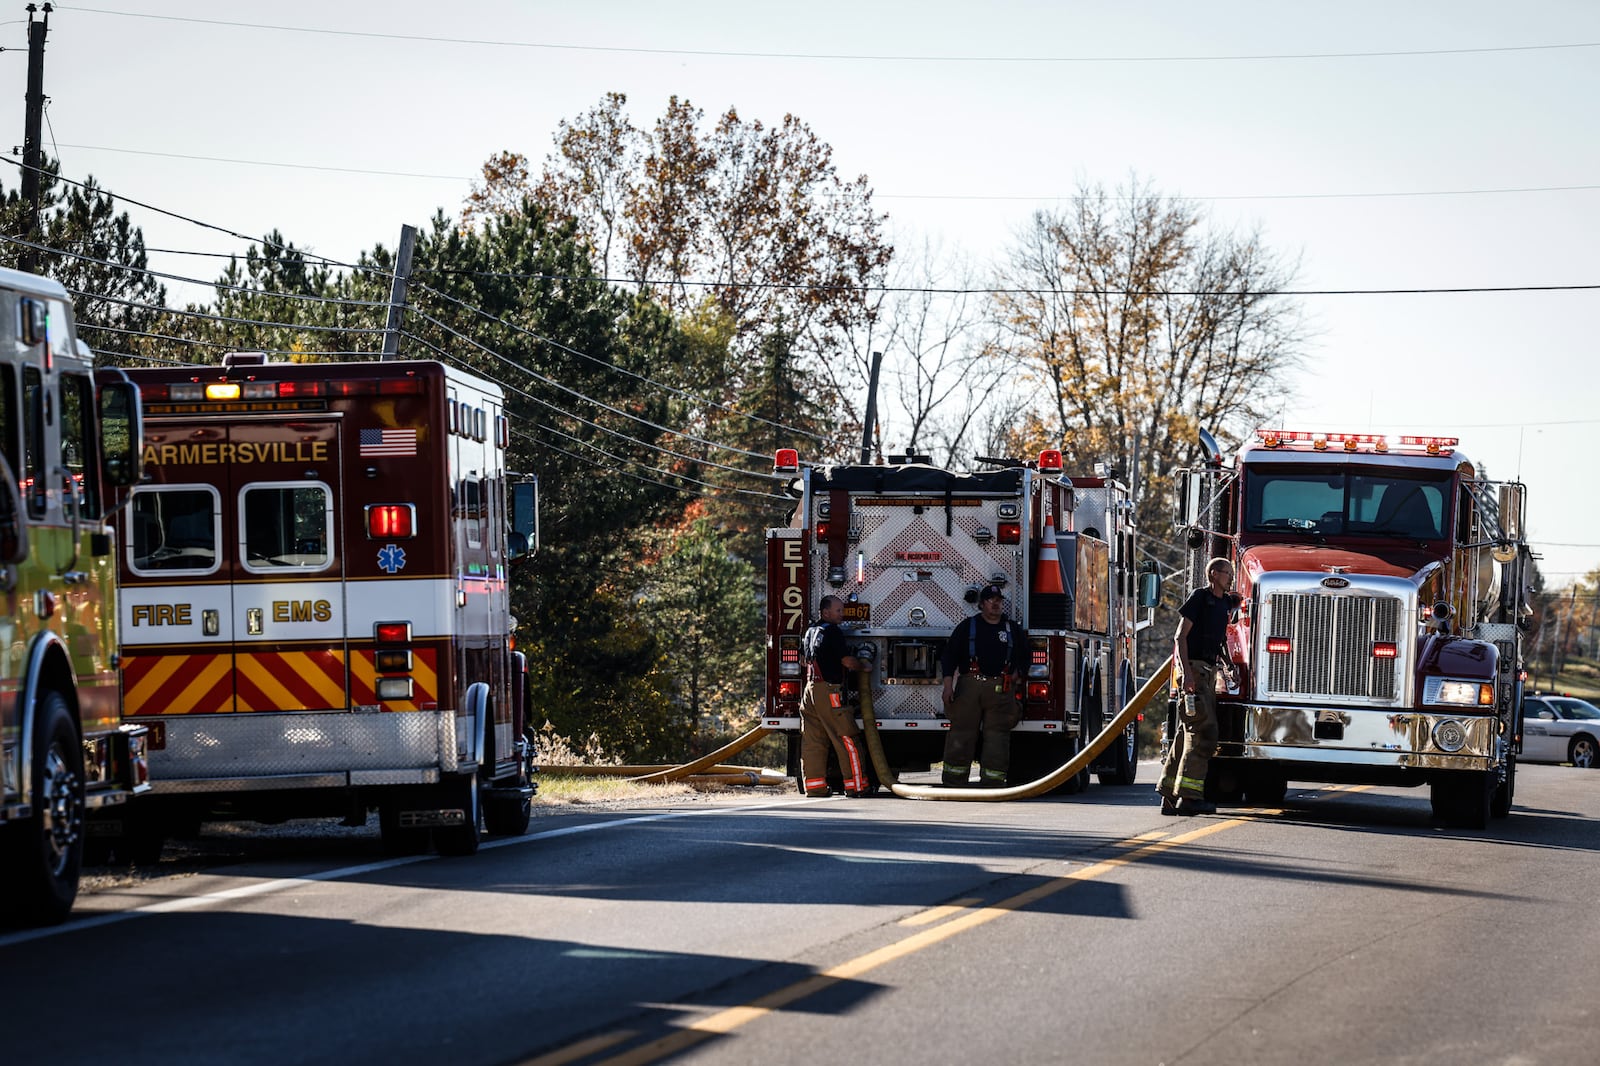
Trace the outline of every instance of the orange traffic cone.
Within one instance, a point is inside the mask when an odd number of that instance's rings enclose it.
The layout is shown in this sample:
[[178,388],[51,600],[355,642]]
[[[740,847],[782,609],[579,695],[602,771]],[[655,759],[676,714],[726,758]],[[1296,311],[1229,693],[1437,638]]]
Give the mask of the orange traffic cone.
[[1047,514],[1041,539],[1035,578],[1031,592],[1036,595],[1065,595],[1066,591],[1063,582],[1052,514]]

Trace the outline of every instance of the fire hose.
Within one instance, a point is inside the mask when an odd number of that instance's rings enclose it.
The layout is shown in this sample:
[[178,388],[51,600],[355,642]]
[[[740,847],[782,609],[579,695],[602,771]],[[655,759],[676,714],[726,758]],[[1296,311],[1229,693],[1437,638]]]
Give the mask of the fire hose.
[[868,749],[880,781],[888,786],[894,795],[910,799],[950,800],[974,802],[996,802],[1036,797],[1055,789],[1083,770],[1131,724],[1156,694],[1167,687],[1173,669],[1170,657],[1145,683],[1103,730],[1079,752],[1057,770],[1033,782],[1004,788],[974,789],[906,785],[900,784],[887,763],[873,710],[869,675],[863,670],[859,688]]

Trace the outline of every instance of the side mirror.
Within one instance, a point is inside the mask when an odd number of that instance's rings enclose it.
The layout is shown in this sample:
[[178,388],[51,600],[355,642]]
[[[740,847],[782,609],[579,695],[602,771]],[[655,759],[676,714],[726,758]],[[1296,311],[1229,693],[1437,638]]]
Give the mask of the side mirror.
[[136,483],[142,476],[142,410],[138,388],[124,377],[119,380],[108,381],[100,386],[98,401],[102,447],[101,453],[102,475],[105,482],[113,486],[126,486]]
[[1161,577],[1159,573],[1154,571],[1148,571],[1138,574],[1138,592],[1137,603],[1140,608],[1153,608],[1159,605],[1161,596]]
[[19,311],[20,315],[19,332],[23,344],[29,348],[46,341],[48,337],[48,307],[44,301],[24,296],[19,302]]
[[1177,503],[1176,524],[1181,527],[1192,526],[1196,524],[1201,507],[1201,493],[1206,478],[1194,471],[1186,469],[1177,472]]
[[1501,531],[1506,539],[1513,542],[1520,542],[1523,538],[1523,519],[1525,486],[1519,483],[1501,484],[1498,490],[1498,503],[1499,519]]
[[538,485],[536,477],[512,484],[511,489],[511,529],[508,538],[509,557],[514,561],[530,557],[537,551],[539,542]]

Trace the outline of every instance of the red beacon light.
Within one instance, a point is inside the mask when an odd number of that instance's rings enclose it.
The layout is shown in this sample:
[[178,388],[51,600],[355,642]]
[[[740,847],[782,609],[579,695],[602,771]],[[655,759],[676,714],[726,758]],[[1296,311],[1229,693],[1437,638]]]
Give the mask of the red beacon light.
[[797,449],[777,449],[775,455],[773,468],[775,473],[797,473],[799,469],[799,459]]
[[1060,473],[1063,469],[1063,456],[1061,451],[1056,449],[1046,449],[1039,453],[1037,466],[1041,473],[1047,472]]

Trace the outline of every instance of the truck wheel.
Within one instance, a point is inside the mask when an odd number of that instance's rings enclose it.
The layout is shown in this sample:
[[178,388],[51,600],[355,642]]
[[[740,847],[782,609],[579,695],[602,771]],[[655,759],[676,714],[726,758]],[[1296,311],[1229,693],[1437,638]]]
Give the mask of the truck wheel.
[[1496,786],[1491,802],[1490,815],[1495,818],[1503,818],[1509,815],[1514,799],[1516,768],[1516,757],[1514,752],[1508,752],[1505,770],[1505,780]]
[[438,802],[442,808],[461,808],[466,818],[462,825],[437,828],[433,830],[434,845],[441,856],[472,856],[479,848],[483,818],[476,776],[466,775],[442,783],[438,787],[441,794]]
[[1112,771],[1102,772],[1097,775],[1101,785],[1129,786],[1136,782],[1137,774],[1137,721],[1128,726],[1123,737],[1113,745],[1115,762],[1115,767]]
[[83,771],[83,748],[64,696],[50,689],[40,698],[32,762],[32,816],[12,828],[0,866],[7,874],[6,892],[10,906],[21,920],[29,924],[56,924],[69,914],[78,889],[84,846],[85,786]]
[[409,802],[409,794],[402,792],[383,799],[379,806],[379,825],[383,854],[396,857],[419,854],[428,848],[428,830],[400,826],[400,810],[421,805]]
[[[531,818],[531,797],[518,794],[492,794],[484,796],[482,800],[484,827],[489,834],[497,836],[520,836],[526,834]],[[513,778],[513,786],[521,783],[521,778]]]
[[1594,738],[1584,734],[1580,734],[1572,739],[1569,748],[1569,760],[1576,768],[1593,768],[1600,764],[1600,747]]
[[1287,778],[1279,774],[1265,773],[1254,775],[1247,780],[1245,795],[1246,802],[1251,806],[1273,808],[1282,806],[1285,800],[1288,786]]
[[1446,825],[1462,828],[1480,830],[1487,827],[1494,790],[1492,774],[1480,771],[1456,771],[1437,776],[1430,786],[1430,798],[1434,816]]

